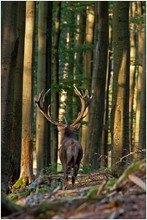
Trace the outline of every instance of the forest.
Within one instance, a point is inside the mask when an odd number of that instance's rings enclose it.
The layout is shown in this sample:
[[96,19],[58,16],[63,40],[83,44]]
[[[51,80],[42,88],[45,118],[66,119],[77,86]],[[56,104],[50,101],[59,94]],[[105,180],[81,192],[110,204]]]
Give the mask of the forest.
[[[2,206],[2,217],[13,218],[105,218],[145,218],[145,189],[146,175],[145,171],[146,163],[146,79],[146,1],[30,1],[1,1],[1,8],[1,184]],[[65,159],[60,149],[65,149],[69,142],[71,143],[70,155],[76,149],[78,156],[77,162],[70,161],[66,168],[63,160]],[[73,166],[72,178],[68,166]],[[63,190],[63,184],[67,181],[68,185]],[[132,209],[128,210],[127,205],[132,205]],[[133,210],[133,200],[137,208]],[[120,201],[121,195],[125,202]],[[67,154],[66,163],[70,156]],[[71,160],[75,160],[74,153]],[[117,194],[120,190],[119,199]],[[132,186],[132,195],[130,190]]]

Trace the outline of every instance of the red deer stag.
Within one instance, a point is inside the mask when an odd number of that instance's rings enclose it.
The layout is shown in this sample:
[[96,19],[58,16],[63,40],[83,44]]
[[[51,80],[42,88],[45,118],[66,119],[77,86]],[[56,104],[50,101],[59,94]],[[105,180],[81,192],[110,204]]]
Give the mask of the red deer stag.
[[82,93],[74,86],[74,90],[76,95],[80,97],[82,107],[80,113],[77,118],[71,125],[63,124],[64,123],[54,121],[50,114],[50,104],[47,108],[46,101],[46,96],[50,90],[50,88],[44,95],[43,91],[39,94],[38,99],[37,97],[35,101],[37,104],[41,113],[45,116],[45,118],[53,124],[57,126],[59,132],[60,130],[61,134],[61,141],[60,145],[59,156],[61,161],[64,174],[64,188],[68,187],[67,186],[68,180],[68,175],[71,169],[73,168],[72,181],[72,186],[74,186],[76,176],[77,176],[80,164],[83,154],[82,146],[81,145],[77,139],[75,131],[80,127],[80,121],[84,118],[85,118],[88,113],[88,107],[92,99],[92,94],[90,97],[87,89],[84,93],[80,94]]

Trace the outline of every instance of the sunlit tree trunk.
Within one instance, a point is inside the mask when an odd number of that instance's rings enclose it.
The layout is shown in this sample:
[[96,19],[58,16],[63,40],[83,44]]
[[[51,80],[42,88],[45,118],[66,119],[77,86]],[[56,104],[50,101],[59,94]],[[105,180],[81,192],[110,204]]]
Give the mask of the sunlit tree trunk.
[[[138,152],[140,147],[143,148],[140,146],[139,145],[139,138],[140,126],[141,108],[141,93],[142,83],[143,67],[143,63],[144,41],[145,35],[144,31],[140,30],[138,33],[138,48],[137,46],[138,52],[138,57],[137,74],[136,92],[136,113],[135,130],[134,147],[133,151],[137,153],[133,154],[135,161],[138,157]],[[140,2],[137,2],[137,8],[138,14],[140,14],[141,16],[142,11]]]
[[145,158],[146,154],[145,155],[146,147],[146,42],[145,33],[144,35],[144,40],[143,57],[143,67],[142,74],[141,91],[141,104],[140,102],[141,107],[140,114],[140,122],[139,139],[139,150],[142,152],[138,154],[138,159],[140,159]]
[[[136,31],[136,27],[135,23],[132,23],[130,33],[130,88],[129,105],[129,127],[130,125],[129,132],[129,147],[131,152],[133,149],[134,140],[133,129],[133,114],[134,108],[133,110],[134,100],[135,83],[136,61],[136,35],[137,35]],[[131,17],[135,17],[136,6],[136,2],[131,2]]]
[[24,54],[23,76],[23,93],[22,114],[22,133],[21,154],[21,167],[20,178],[27,180],[25,181],[27,182],[31,182],[33,178],[33,144],[32,123],[32,73],[33,75],[32,66],[33,47],[33,43],[34,23],[34,11],[35,7],[34,6],[35,2],[29,1],[31,2],[26,2],[26,12],[25,33]]
[[[48,18],[47,20],[48,12],[48,6],[49,2],[39,2],[39,6],[38,25],[38,63],[37,82],[37,94],[39,94],[42,90],[47,91],[47,85],[49,84],[47,76],[47,74],[51,73],[47,73],[46,66],[46,57],[47,59],[46,50],[46,46],[47,30],[47,26]],[[49,136],[49,123],[44,116],[40,113],[39,109],[37,109],[36,131],[36,146],[37,166],[37,171],[38,173],[46,166],[50,164],[49,158],[45,158],[49,155],[48,151],[50,150],[49,145],[48,134]]]
[[24,48],[24,40],[25,20],[25,2],[20,2],[18,3],[17,16],[17,23],[18,37],[17,42],[18,40],[18,49],[16,66],[14,82],[15,82],[14,89],[13,111],[13,118],[12,133],[11,146],[12,150],[11,151],[12,159],[11,163],[12,167],[12,174],[13,180],[15,180],[19,178],[20,172],[20,166],[21,146],[21,137],[22,117],[22,88],[23,68]]
[[2,90],[1,97],[1,132],[2,130],[1,137],[1,177],[2,181],[1,184],[1,188],[5,193],[6,191],[8,186],[8,182],[11,175],[12,170],[11,167],[11,137],[13,113],[13,98],[14,80],[14,76],[16,65],[16,61],[18,49],[18,41],[16,33],[17,3],[18,2],[10,2],[4,1],[6,2],[2,2],[2,41],[1,68],[1,92]]
[[88,135],[88,139],[86,147],[85,156],[85,164],[88,163],[93,167],[91,168],[96,168],[100,167],[100,152],[102,137],[103,122],[104,112],[105,90],[106,75],[107,65],[108,42],[108,2],[96,2],[96,12],[95,16],[97,20],[96,19],[95,26],[96,30],[95,31],[95,39],[96,47],[94,57],[94,62],[92,80],[92,88],[94,91],[94,96],[92,102],[90,106],[90,117]]
[[121,160],[122,157],[128,154],[129,150],[129,84],[130,70],[129,72],[130,66],[130,58],[129,35],[129,2],[113,2],[113,38],[114,60],[114,65],[113,88],[113,97],[112,104],[111,123],[112,145],[112,173],[118,176],[122,173],[124,169],[127,164],[127,159],[130,157],[127,157],[123,160]]

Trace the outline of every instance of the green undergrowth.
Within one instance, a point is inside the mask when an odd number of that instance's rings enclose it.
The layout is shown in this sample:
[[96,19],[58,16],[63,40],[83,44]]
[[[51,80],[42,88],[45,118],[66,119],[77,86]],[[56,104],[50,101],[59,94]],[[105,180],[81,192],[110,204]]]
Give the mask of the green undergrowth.
[[8,195],[8,199],[12,200],[16,200],[20,198],[27,197],[29,194],[30,196],[30,191],[23,191],[25,192],[12,193]]
[[[95,197],[96,195],[97,197],[98,192],[100,189],[101,185],[99,186],[98,186],[94,188],[89,191],[88,190],[87,197],[88,198],[90,199]],[[114,185],[117,180],[116,178],[110,178],[106,183],[106,184],[103,189],[103,191],[109,191],[113,185]]]

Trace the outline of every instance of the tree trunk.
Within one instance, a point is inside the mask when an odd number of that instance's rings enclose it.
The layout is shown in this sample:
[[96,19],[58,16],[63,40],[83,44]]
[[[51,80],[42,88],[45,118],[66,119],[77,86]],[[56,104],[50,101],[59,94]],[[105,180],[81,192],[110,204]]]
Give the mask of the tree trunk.
[[[55,34],[53,42],[53,52],[54,50],[53,57],[53,65],[52,70],[53,82],[56,89],[54,91],[56,92],[53,96],[54,107],[52,113],[54,119],[58,120],[59,112],[59,95],[57,92],[57,90],[59,82],[59,75],[58,77],[59,71],[59,45],[60,29],[60,25],[61,7],[61,3],[62,2],[58,1],[56,3],[56,10],[55,27]],[[56,168],[57,161],[58,155],[58,132],[56,127],[53,127],[54,131],[52,133],[53,146],[52,149],[52,163],[55,167]]]
[[126,163],[126,159],[121,160],[122,157],[128,154],[129,150],[129,78],[130,58],[129,35],[129,2],[113,2],[113,37],[114,59],[114,66],[113,89],[113,98],[112,102],[111,123],[112,145],[113,149],[112,150],[112,173],[115,175],[120,175],[123,171],[125,167]]
[[[48,9],[48,2],[39,2],[39,7],[38,26],[38,63],[37,82],[38,80],[37,87],[37,94],[39,94],[44,88],[45,92],[48,88],[45,86],[49,84],[49,82],[47,82],[47,74],[51,73],[47,73],[46,66],[46,57],[47,59],[46,51],[46,47],[47,29],[47,25],[48,19],[47,21]],[[49,132],[49,127],[48,125],[49,123],[44,116],[40,113],[39,109],[37,109],[36,129],[36,146],[37,166],[37,172],[40,172],[45,166],[49,165],[49,158],[47,159],[46,157],[48,154],[46,150],[49,149],[49,143],[46,141],[48,140],[47,136]]]
[[[96,47],[94,57],[94,63],[92,81],[92,88],[94,91],[94,97],[91,104],[90,109],[90,117],[88,135],[88,142],[86,147],[85,158],[85,163],[89,162],[92,166],[92,168],[98,168],[100,165],[100,151],[102,138],[103,120],[104,112],[105,90],[106,75],[107,65],[108,42],[108,2],[96,2],[96,13],[95,17],[99,20],[96,20],[95,25],[96,30],[95,33],[96,39],[95,44],[96,42]],[[97,36],[98,34],[98,38],[97,40]]]
[[102,132],[102,136],[101,153],[101,166],[100,164],[101,169],[105,169],[103,168],[108,167],[108,142],[109,124],[108,122],[109,118],[109,99],[110,93],[109,95],[110,89],[109,90],[110,82],[111,73],[112,59],[112,28],[109,28],[109,47],[108,58],[107,70],[106,77],[105,94],[105,105],[104,110],[105,108],[104,115],[104,123],[103,121],[104,127]]
[[33,47],[33,43],[34,23],[34,13],[35,7],[34,2],[26,2],[26,14],[25,33],[24,54],[23,78],[23,93],[22,114],[22,133],[21,154],[21,167],[20,178],[24,179],[28,182],[30,183],[33,179],[33,144],[32,123],[32,73],[33,75],[32,66]]
[[[144,41],[145,35],[144,31],[140,30],[139,29],[138,36],[138,48],[137,46],[138,52],[138,57],[137,74],[138,74],[137,77],[136,92],[136,113],[135,130],[134,147],[133,151],[137,153],[133,154],[135,160],[138,159],[138,152],[140,147],[142,148],[139,143],[140,124],[141,110],[141,92],[142,84],[143,66],[143,57],[144,49],[143,51],[144,45]],[[136,8],[139,15],[142,13],[141,6],[140,2],[137,2],[137,8]]]
[[145,158],[146,154],[145,155],[146,147],[146,42],[145,33],[144,35],[144,40],[143,57],[143,70],[142,75],[141,92],[141,101],[140,106],[141,104],[140,120],[140,124],[139,139],[139,149],[141,152],[140,154],[139,152],[138,159],[140,159]]
[[11,175],[12,170],[11,167],[11,135],[12,128],[13,108],[13,99],[14,79],[14,75],[16,66],[16,62],[18,49],[18,41],[16,33],[16,21],[17,7],[18,3],[16,2],[2,2],[2,59],[1,66],[2,64],[1,81],[1,88],[2,92],[1,101],[2,108],[1,119],[1,130],[2,132],[1,137],[2,141],[1,156],[1,165],[2,163],[1,172],[2,177],[1,190],[6,191],[8,186],[8,182]]
[[24,40],[25,20],[25,2],[19,2],[18,4],[17,19],[18,39],[18,48],[17,59],[14,83],[15,81],[14,90],[13,110],[13,117],[12,134],[11,145],[12,149],[11,151],[12,159],[11,163],[12,167],[12,174],[13,180],[19,179],[20,169],[21,146],[21,137],[22,117],[22,90],[23,68],[24,48]]
[[[129,127],[130,125],[129,132],[129,141],[130,151],[133,151],[133,147],[132,147],[134,143],[133,126],[133,114],[134,108],[133,110],[134,102],[134,93],[135,89],[136,67],[136,37],[137,33],[136,32],[136,26],[134,22],[132,25],[132,30],[130,32],[130,88],[129,105]],[[136,6],[136,2],[132,2],[131,5],[131,17],[135,17]]]
[[[83,74],[84,80],[83,87],[86,89],[90,90],[91,84],[92,66],[92,50],[88,50],[90,49],[86,50],[83,56]],[[87,7],[86,16],[86,28],[85,39],[85,43],[88,45],[92,45],[93,41],[94,29],[94,11],[93,6],[89,6]],[[83,120],[82,131],[82,135],[81,142],[83,149],[85,155],[85,150],[87,141],[88,133],[88,127],[89,115],[87,115]]]
[[[47,18],[47,30],[46,47],[46,89],[51,88],[51,82],[52,64],[52,18],[53,2],[49,1],[48,3]],[[46,166],[50,164],[51,164],[51,124],[49,123],[47,123],[47,132],[44,134],[46,135],[45,140],[46,141],[45,146],[46,146],[44,150],[44,163]],[[49,97],[48,98],[50,104],[51,102],[51,93],[49,93]]]

